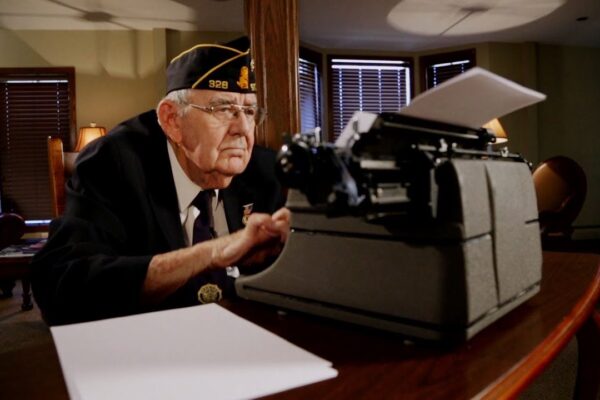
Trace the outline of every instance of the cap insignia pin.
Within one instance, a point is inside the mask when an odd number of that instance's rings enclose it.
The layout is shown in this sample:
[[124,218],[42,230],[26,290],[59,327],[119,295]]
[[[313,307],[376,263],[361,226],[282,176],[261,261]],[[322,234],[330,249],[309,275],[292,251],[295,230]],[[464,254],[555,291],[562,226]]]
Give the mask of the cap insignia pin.
[[247,66],[242,66],[240,70],[239,80],[237,81],[237,85],[242,89],[248,89],[249,85],[249,71]]

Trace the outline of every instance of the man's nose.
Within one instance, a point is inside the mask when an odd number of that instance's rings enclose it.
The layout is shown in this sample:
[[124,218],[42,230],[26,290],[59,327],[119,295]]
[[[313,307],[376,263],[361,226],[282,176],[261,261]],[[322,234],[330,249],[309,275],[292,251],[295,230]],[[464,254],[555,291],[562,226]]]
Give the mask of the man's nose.
[[245,133],[251,130],[251,122],[242,110],[238,110],[236,114],[233,117],[231,121],[231,128],[236,133]]

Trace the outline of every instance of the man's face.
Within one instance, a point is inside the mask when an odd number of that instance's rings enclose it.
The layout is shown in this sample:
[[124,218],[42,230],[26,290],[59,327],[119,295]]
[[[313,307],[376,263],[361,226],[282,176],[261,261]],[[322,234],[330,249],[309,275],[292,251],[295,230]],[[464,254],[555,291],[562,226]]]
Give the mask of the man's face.
[[[230,119],[219,118],[218,114],[204,111],[188,105],[189,109],[181,118],[181,146],[188,160],[203,174],[208,174],[214,177],[231,177],[244,171],[249,161],[254,143],[254,136],[255,124],[253,118],[247,118],[242,111]],[[206,90],[193,90],[188,102],[200,106],[206,107],[232,104],[236,105],[256,106],[256,95]]]

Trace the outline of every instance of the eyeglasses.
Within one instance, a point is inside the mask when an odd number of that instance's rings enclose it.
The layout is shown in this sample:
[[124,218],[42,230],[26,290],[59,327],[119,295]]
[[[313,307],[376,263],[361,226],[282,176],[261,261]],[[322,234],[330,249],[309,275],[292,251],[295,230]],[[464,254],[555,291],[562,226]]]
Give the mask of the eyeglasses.
[[234,104],[225,104],[213,106],[202,106],[191,103],[185,103],[188,105],[196,109],[209,113],[222,123],[227,124],[231,122],[242,113],[248,123],[253,123],[257,126],[262,123],[266,116],[266,110],[257,106],[246,106]]

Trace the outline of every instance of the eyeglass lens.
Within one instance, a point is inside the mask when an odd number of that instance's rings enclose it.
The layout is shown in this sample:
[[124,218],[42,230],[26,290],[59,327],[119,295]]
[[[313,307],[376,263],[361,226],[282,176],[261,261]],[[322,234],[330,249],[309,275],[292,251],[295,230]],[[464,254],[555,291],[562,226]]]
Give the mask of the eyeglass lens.
[[261,122],[264,112],[260,109],[256,107],[252,106],[243,106],[231,104],[232,105],[225,105],[217,106],[213,107],[213,112],[215,116],[219,119],[224,122],[228,122],[238,117],[241,112],[244,116],[248,122],[253,122],[257,124]]

